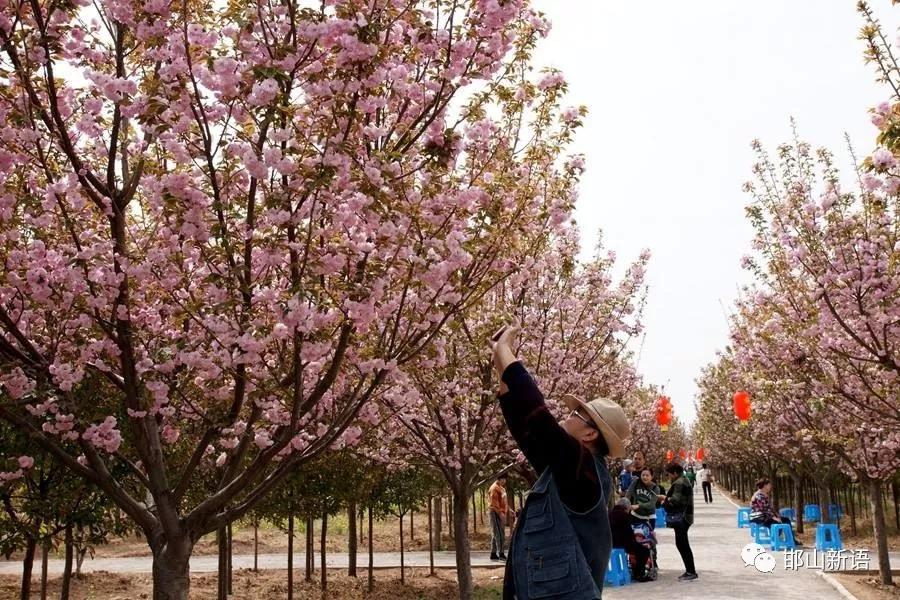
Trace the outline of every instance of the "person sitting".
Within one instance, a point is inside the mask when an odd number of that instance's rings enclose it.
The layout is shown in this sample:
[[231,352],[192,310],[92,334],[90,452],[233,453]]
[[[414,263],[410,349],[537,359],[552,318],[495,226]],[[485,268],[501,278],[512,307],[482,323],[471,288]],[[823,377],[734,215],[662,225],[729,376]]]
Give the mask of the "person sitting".
[[794,532],[790,518],[781,515],[776,511],[770,498],[774,484],[767,478],[761,478],[756,483],[757,491],[752,495],[751,502],[750,522],[769,527],[774,524],[785,524],[791,526],[795,541],[799,544],[799,540]]
[[631,509],[631,502],[626,498],[621,498],[610,511],[609,520],[612,539],[612,547],[622,549],[628,554],[634,556],[633,580],[641,582],[650,581],[646,576],[646,568],[651,550],[635,540],[635,534],[632,526],[630,513]]

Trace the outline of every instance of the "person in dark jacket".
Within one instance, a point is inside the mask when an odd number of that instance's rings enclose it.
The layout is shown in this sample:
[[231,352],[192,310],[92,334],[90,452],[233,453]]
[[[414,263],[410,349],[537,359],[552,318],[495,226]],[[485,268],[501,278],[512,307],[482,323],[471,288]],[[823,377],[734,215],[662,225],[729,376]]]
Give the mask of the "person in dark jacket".
[[688,529],[693,523],[694,512],[693,499],[693,488],[684,475],[683,467],[679,463],[672,462],[665,467],[665,471],[671,484],[665,496],[661,495],[659,497],[667,513],[667,526],[674,530],[676,546],[681,556],[686,570],[678,579],[682,581],[690,581],[698,578],[688,537]]
[[633,571],[633,577],[637,582],[652,581],[645,576],[646,567],[651,552],[649,548],[636,541],[630,513],[631,505],[627,498],[621,498],[610,511],[609,517],[613,548],[622,548],[627,554],[635,556],[635,565]]
[[623,408],[614,401],[600,398],[587,403],[574,396],[560,398],[570,411],[560,423],[550,412],[534,380],[513,352],[520,326],[516,322],[490,338],[494,365],[501,378],[499,403],[512,436],[531,465],[540,476],[528,494],[510,544],[503,588],[503,600],[529,600],[533,598],[565,598],[569,600],[596,600],[602,597],[603,582],[612,546],[607,504],[613,492],[613,483],[606,464],[606,457],[619,458],[625,455],[625,441],[630,435],[630,427]]

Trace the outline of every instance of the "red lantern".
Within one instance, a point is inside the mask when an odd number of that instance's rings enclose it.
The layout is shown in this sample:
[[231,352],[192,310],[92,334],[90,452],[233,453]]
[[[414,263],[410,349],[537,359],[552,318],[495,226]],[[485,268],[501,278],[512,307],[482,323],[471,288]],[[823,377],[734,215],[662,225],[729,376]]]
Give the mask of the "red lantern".
[[742,425],[746,425],[751,415],[750,395],[745,391],[742,390],[735,393],[733,399],[733,406],[736,417],[739,419]]
[[687,455],[684,449],[683,448],[679,450],[679,455],[682,460],[685,460],[687,457]]
[[703,461],[704,459],[705,453],[704,448],[700,447],[702,448],[698,448],[696,455],[698,461]]
[[669,398],[665,396],[661,396],[657,401],[656,410],[656,419],[661,431],[667,431],[672,418],[672,406]]
[[668,462],[672,462],[674,459],[674,453],[672,450],[668,450],[666,454],[667,463]]

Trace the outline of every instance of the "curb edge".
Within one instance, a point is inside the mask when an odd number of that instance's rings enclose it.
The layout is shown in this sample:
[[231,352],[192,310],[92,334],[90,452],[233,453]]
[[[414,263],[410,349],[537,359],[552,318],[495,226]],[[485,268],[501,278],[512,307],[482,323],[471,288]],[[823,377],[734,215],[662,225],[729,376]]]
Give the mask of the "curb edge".
[[816,571],[816,574],[819,576],[841,594],[841,596],[847,600],[857,600],[859,599],[845,588],[842,584],[829,574],[823,571]]

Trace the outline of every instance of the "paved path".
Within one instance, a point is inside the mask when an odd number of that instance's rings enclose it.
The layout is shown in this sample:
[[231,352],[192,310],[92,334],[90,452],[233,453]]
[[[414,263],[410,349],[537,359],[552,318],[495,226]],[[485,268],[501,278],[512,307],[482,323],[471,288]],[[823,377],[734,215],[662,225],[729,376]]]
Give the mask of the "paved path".
[[[774,553],[777,567],[773,573],[760,573],[753,566],[745,567],[740,555],[742,547],[750,541],[748,529],[736,529],[736,508],[726,497],[717,492],[713,504],[704,504],[700,494],[695,495],[695,523],[690,530],[690,539],[700,579],[683,583],[675,580],[683,571],[683,566],[674,544],[673,531],[663,528],[658,530],[660,574],[658,581],[631,585],[624,588],[608,588],[604,593],[604,598],[632,600],[637,590],[652,597],[665,597],[673,593],[686,594],[691,598],[728,599],[838,600],[843,597],[812,569],[785,570],[783,552]],[[83,571],[134,572],[151,572],[151,561],[145,557],[106,559],[85,559]],[[216,572],[217,556],[196,556],[191,559],[191,572]],[[285,554],[260,554],[259,567],[265,569],[285,569],[287,561]],[[381,552],[375,554],[374,565],[379,568],[399,567],[399,552]],[[428,552],[408,552],[405,556],[407,566],[427,567],[429,563]],[[435,565],[442,568],[455,568],[455,558],[451,552],[435,552]],[[498,563],[489,561],[487,552],[473,552],[472,565],[479,567],[499,567]],[[328,567],[347,568],[348,557],[346,553],[334,553],[327,556]],[[21,563],[0,561],[0,574],[12,575],[21,574]],[[253,555],[234,555],[233,562],[235,569],[252,568]],[[50,575],[62,573],[63,560],[49,560]],[[295,568],[301,568],[305,561],[302,552],[295,555]],[[367,554],[360,553],[359,566],[367,565]],[[900,556],[892,555],[892,564],[900,564]],[[316,555],[317,569],[320,558]]]
[[712,504],[705,504],[701,493],[695,494],[695,522],[688,532],[699,579],[691,582],[678,582],[677,577],[684,571],[683,564],[675,547],[673,530],[664,528],[657,529],[660,571],[657,581],[604,590],[604,598],[615,599],[635,598],[635,591],[640,589],[640,597],[680,597],[724,600],[728,599],[801,600],[839,600],[843,596],[813,570],[786,571],[783,567],[783,552],[775,552],[777,567],[773,573],[760,573],[754,566],[745,567],[740,555],[742,548],[751,541],[748,530],[736,528],[736,507],[727,498],[717,491]]

